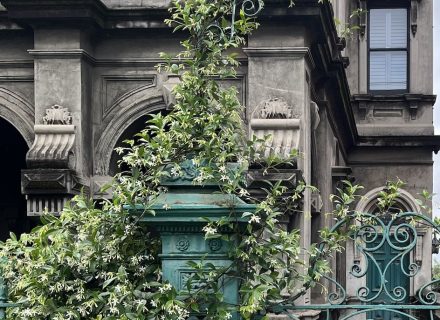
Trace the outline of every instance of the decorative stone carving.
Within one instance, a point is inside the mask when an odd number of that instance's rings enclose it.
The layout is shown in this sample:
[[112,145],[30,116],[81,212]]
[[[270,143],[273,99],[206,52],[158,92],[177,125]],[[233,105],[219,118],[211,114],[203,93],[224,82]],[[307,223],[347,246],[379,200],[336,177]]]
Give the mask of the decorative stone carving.
[[73,155],[75,140],[75,127],[72,123],[72,116],[68,109],[58,105],[54,105],[46,110],[46,114],[43,118],[43,124],[38,124],[34,126],[35,139],[33,144],[27,154],[26,159],[27,165],[29,169],[22,171],[22,192],[26,195],[27,203],[27,212],[28,216],[37,216],[42,214],[46,211],[53,214],[58,214],[63,208],[66,202],[71,198],[73,194],[78,194],[82,188],[88,184],[81,181],[74,173],[74,159]]
[[58,196],[50,195],[26,195],[27,209],[27,216],[40,216],[47,213],[54,215],[59,215],[68,201],[70,200],[70,196],[56,195]]
[[220,250],[222,247],[222,240],[220,239],[210,239],[208,243],[209,247],[210,247],[211,251],[215,252]]
[[180,251],[187,251],[189,247],[190,243],[188,239],[184,238],[180,238],[177,242],[176,244],[176,248]]
[[46,110],[46,116],[43,117],[43,121],[45,125],[71,125],[72,123],[72,118],[71,113],[67,110],[69,109],[58,105],[54,105]]
[[290,154],[294,149],[298,149],[300,133],[300,114],[296,113],[293,107],[288,104],[283,98],[269,98],[261,103],[254,112],[250,121],[250,134],[262,139],[267,135],[271,136],[264,146],[260,146],[263,150],[264,157],[268,157],[274,155],[284,158],[290,158]]
[[418,3],[422,0],[411,0],[411,12],[410,16],[411,28],[412,35],[415,36],[417,32],[417,28],[418,10]]
[[262,102],[257,109],[255,118],[266,119],[285,119],[292,118],[293,112],[293,108],[289,105],[287,103],[284,99],[280,98],[270,98],[267,100]]
[[323,203],[322,198],[320,194],[315,192],[311,194],[311,202],[312,212],[315,213],[320,213],[323,206]]
[[168,75],[168,80],[163,83],[163,88],[162,86],[163,94],[163,98],[166,105],[168,109],[172,108],[175,105],[176,101],[175,96],[172,91],[173,91],[174,87],[180,83],[181,82],[180,77],[179,75]]
[[36,168],[38,169],[30,169],[22,170],[22,193],[26,195],[27,211],[27,216],[37,216],[41,215],[46,211],[52,214],[58,214],[63,208],[65,204],[74,194],[78,194],[82,191],[88,193],[89,190],[87,181],[85,181],[76,176],[72,170],[66,169]]
[[75,128],[72,124],[72,117],[68,109],[58,105],[54,105],[46,110],[46,114],[43,118],[44,124],[36,125],[34,127],[35,139],[33,144],[27,154],[26,160],[29,168],[54,168],[73,169],[73,151],[75,139]]
[[26,160],[29,168],[69,168],[73,169],[73,153],[75,138],[75,129],[74,125],[46,124],[44,125],[35,125],[34,129],[35,135],[35,139],[33,144],[27,154]]
[[364,38],[366,29],[367,19],[367,13],[366,15],[367,9],[367,4],[366,0],[359,0],[359,9],[361,9],[363,13],[359,16],[359,32],[361,37]]

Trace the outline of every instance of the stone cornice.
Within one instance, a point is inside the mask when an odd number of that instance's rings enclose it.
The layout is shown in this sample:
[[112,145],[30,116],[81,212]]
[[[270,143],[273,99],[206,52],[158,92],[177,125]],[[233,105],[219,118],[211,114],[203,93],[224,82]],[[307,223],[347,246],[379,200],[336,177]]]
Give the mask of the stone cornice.
[[242,49],[248,57],[294,57],[301,58],[305,57],[311,68],[315,68],[315,63],[312,56],[309,48],[305,47],[246,47]]
[[96,59],[90,55],[87,51],[83,49],[55,50],[45,50],[31,49],[27,52],[36,59],[45,59],[49,58],[66,59],[73,59],[77,58],[79,59],[83,59],[90,62],[95,63]]
[[436,135],[431,135],[425,136],[419,135],[421,136],[359,136],[358,141],[356,148],[382,147],[391,148],[389,147],[406,148],[410,147],[413,148],[426,148],[431,150],[437,153],[440,149],[440,136]]
[[[154,67],[161,63],[167,62],[168,61],[159,57],[156,58],[107,58],[101,59],[94,56],[86,50],[82,49],[62,49],[58,50],[36,49],[29,49],[28,53],[35,59],[82,59],[93,65],[101,67],[116,67],[114,66],[123,67]],[[10,67],[15,68],[34,67],[34,60],[0,60],[0,67]],[[247,58],[241,57],[237,59],[242,66],[247,66]],[[173,59],[171,61],[178,63],[183,60]]]
[[168,28],[163,20],[170,15],[165,8],[144,8],[110,9],[103,3],[99,0],[0,0],[7,10],[7,16],[9,19],[34,26],[52,26],[58,24],[63,25],[64,27],[72,25],[83,27],[96,26],[103,29],[143,28]]
[[34,61],[32,60],[22,59],[19,59],[15,60],[0,60],[0,68],[33,68],[34,66]]

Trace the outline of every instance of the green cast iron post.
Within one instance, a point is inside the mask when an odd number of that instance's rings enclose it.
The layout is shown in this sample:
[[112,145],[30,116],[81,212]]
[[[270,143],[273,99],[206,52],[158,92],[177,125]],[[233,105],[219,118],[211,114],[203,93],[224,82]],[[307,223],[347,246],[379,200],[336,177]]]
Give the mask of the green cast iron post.
[[7,299],[8,294],[7,293],[7,287],[5,282],[2,276],[0,274],[0,319],[6,319],[6,315]]
[[[185,291],[188,282],[196,271],[188,265],[188,261],[201,262],[205,264],[211,264],[219,268],[231,266],[232,262],[228,256],[228,252],[237,239],[228,242],[219,238],[211,239],[205,239],[205,233],[203,229],[207,223],[206,218],[213,222],[222,218],[233,219],[239,224],[247,225],[247,219],[241,217],[244,212],[251,212],[255,211],[255,206],[244,202],[235,195],[223,194],[215,183],[203,187],[195,186],[192,182],[194,175],[194,168],[188,165],[186,176],[171,180],[163,181],[162,185],[167,186],[169,191],[160,195],[155,203],[150,209],[155,210],[155,215],[143,215],[141,221],[155,228],[160,235],[162,246],[162,252],[160,256],[162,264],[163,279],[171,284],[179,291]],[[219,281],[222,287],[226,303],[236,306],[239,302],[239,281],[235,278],[224,276]],[[141,214],[145,208],[140,204],[131,212]],[[191,282],[191,289],[197,289],[197,283]],[[234,314],[232,320],[238,320],[240,315]],[[189,319],[197,319],[195,315]],[[185,163],[181,166],[185,169]]]

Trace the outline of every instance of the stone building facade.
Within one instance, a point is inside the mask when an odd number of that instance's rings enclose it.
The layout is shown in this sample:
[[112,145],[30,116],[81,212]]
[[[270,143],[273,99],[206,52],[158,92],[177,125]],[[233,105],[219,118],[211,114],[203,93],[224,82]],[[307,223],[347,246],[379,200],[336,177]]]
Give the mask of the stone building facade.
[[[304,209],[312,214],[294,218],[294,222],[302,231],[302,245],[306,247],[317,238],[317,230],[333,223],[325,213],[333,209],[328,197],[341,179],[353,179],[364,186],[369,199],[358,203],[358,210],[374,211],[374,199],[387,180],[398,177],[407,183],[399,203],[403,210],[417,211],[416,195],[424,189],[432,190],[432,153],[440,148],[440,139],[434,135],[432,109],[435,99],[432,93],[432,0],[337,0],[332,4],[318,4],[316,0],[297,0],[294,7],[288,8],[288,1],[265,0],[266,5],[259,17],[262,26],[249,37],[247,46],[239,51],[241,66],[235,79],[221,80],[225,86],[234,85],[239,89],[241,102],[246,106],[246,116],[250,131],[269,130],[280,131],[279,127],[259,125],[265,107],[287,110],[285,116],[291,120],[283,133],[289,142],[274,142],[298,148],[301,154],[297,169],[290,173],[290,178],[300,176],[320,189],[320,195],[306,193]],[[3,239],[9,231],[22,232],[34,223],[32,217],[40,215],[45,208],[54,213],[59,212],[67,199],[82,189],[98,197],[102,196],[99,190],[118,169],[114,148],[141,128],[150,113],[164,112],[172,107],[171,89],[178,79],[157,72],[155,67],[160,61],[158,52],[177,52],[184,35],[172,32],[163,22],[170,0],[0,0],[0,120],[3,178],[0,184],[0,235]],[[418,282],[430,277],[431,259],[431,236],[427,233],[420,241],[418,256],[424,272],[410,284],[414,294]],[[346,256],[338,258],[339,276],[349,286],[352,282],[344,266],[357,257],[348,243]],[[338,32],[348,22],[360,26],[350,37],[343,38]],[[351,19],[349,14],[359,8],[369,12]],[[308,302],[317,292],[312,291],[303,301]]]

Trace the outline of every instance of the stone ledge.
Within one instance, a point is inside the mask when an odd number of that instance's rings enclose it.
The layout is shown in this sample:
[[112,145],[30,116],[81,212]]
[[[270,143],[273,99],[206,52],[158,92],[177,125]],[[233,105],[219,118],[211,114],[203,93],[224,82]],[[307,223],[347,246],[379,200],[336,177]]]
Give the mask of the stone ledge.
[[[321,312],[320,310],[308,310],[304,311],[296,311],[290,312],[290,314],[295,316],[302,320],[315,320],[319,319]],[[276,315],[274,314],[269,314],[269,319],[272,320],[290,320],[292,319],[289,315],[285,314]]]

